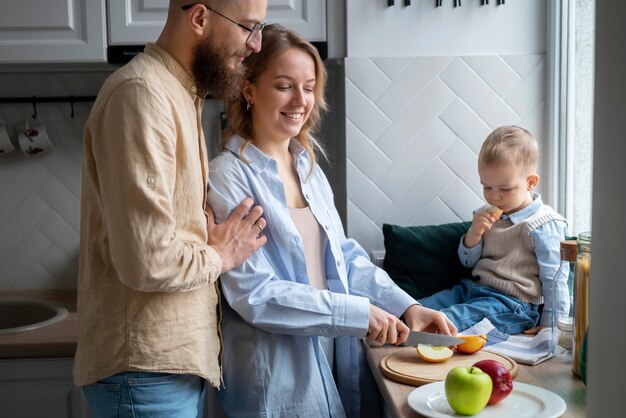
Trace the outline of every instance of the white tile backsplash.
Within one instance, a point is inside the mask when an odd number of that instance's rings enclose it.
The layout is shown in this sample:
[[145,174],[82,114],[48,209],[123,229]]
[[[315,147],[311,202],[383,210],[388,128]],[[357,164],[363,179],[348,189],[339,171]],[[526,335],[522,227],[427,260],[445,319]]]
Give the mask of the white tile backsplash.
[[351,157],[353,163],[360,168],[369,179],[375,180],[392,165],[392,161],[366,136],[351,122],[347,120],[346,127],[347,132],[346,151]]
[[501,56],[470,56],[462,58],[466,64],[501,97],[506,96],[518,83],[521,78],[519,74],[512,70],[512,69]]
[[421,175],[432,161],[446,149],[452,142],[456,140],[456,136],[438,119],[434,119],[430,126],[410,145],[408,149],[404,152],[394,161],[392,166],[379,178],[376,181],[379,186],[391,199],[395,199],[399,197],[413,180]]
[[378,107],[359,89],[357,85],[350,81],[346,82],[346,97],[350,97],[353,99],[346,102],[346,116],[347,120],[355,124],[366,135],[370,138],[376,138],[390,125],[390,121]]
[[[403,113],[398,118],[393,120],[388,129],[378,138],[374,138],[374,141],[393,161],[402,155],[421,134],[455,98],[453,93],[441,80],[436,79],[415,97]],[[347,94],[346,101],[348,102],[354,99]]]
[[390,80],[380,68],[376,66],[374,62],[367,58],[362,58],[360,59],[355,59],[350,61],[350,65],[346,67],[346,73],[350,80],[371,100],[375,100],[381,92],[385,91],[388,87]]
[[536,66],[544,61],[546,56],[542,54],[530,54],[528,55],[503,55],[502,58],[521,78],[525,77],[531,69],[535,68]]
[[388,78],[392,79],[396,79],[406,68],[408,66],[414,61],[414,57],[378,57],[372,59],[375,64],[379,68],[386,74]]
[[436,79],[439,73],[450,63],[450,57],[420,57],[413,60],[410,65],[391,82],[389,86],[376,100],[376,105],[388,116],[392,119],[396,119],[409,105],[415,98],[419,96],[426,87],[430,85],[432,81]]
[[503,98],[498,96],[495,91],[473,71],[469,67],[459,56],[441,73],[441,78],[454,92],[463,101],[493,129],[504,124],[518,123],[521,117],[517,114],[510,107]]
[[378,219],[389,207],[392,202],[362,171],[348,159],[347,166],[348,189],[352,190],[350,200],[357,205],[374,220]]
[[458,137],[466,144],[478,155],[482,144],[486,137],[492,130],[466,103],[459,98],[455,98],[455,100],[444,110],[440,116],[440,120]]

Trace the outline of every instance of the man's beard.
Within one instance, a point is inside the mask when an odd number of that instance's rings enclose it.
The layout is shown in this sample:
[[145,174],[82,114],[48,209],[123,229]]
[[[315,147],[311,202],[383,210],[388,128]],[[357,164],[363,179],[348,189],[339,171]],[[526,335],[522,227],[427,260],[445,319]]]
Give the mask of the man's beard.
[[228,66],[228,58],[234,57],[224,47],[220,48],[215,48],[209,41],[201,41],[195,46],[192,67],[193,75],[199,85],[203,87],[216,99],[229,99],[237,97],[240,93],[245,75],[245,68],[238,63],[234,68]]

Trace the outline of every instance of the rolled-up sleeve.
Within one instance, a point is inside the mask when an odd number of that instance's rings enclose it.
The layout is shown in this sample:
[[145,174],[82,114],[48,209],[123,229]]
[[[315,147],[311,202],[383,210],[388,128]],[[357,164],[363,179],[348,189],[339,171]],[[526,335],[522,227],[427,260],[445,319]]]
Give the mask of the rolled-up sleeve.
[[557,318],[569,316],[570,304],[568,286],[569,265],[565,264],[564,269],[559,271],[560,261],[560,241],[564,239],[568,225],[564,222],[555,220],[542,225],[534,230],[532,234],[535,245],[535,252],[539,268],[539,276],[542,286],[542,292],[544,299],[544,305],[539,325],[544,326],[550,326],[553,310]]
[[175,208],[175,188],[179,179],[177,168],[181,163],[181,155],[177,151],[178,129],[174,121],[156,116],[171,111],[173,105],[140,80],[132,80],[121,85],[109,95],[107,105],[102,107],[99,121],[91,125],[87,137],[99,139],[89,142],[92,161],[94,165],[92,184],[100,204],[106,230],[104,234],[112,262],[119,278],[125,285],[140,291],[157,291],[172,292],[190,290],[217,280],[221,267],[221,260],[215,251],[206,244],[206,221],[196,215],[202,208],[204,186],[201,182],[177,187],[188,187],[187,193],[199,193],[195,215],[188,217],[198,224],[188,228],[182,228],[181,211]]
[[474,267],[479,260],[482,253],[482,240],[475,246],[471,248],[465,247],[464,242],[465,234],[461,237],[457,252],[460,261],[466,268],[470,268]]

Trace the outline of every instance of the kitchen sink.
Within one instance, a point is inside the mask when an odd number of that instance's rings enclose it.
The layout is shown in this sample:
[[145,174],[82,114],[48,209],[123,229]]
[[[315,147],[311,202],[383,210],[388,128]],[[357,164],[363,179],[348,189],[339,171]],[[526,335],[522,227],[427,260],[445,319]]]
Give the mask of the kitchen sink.
[[32,330],[42,328],[58,322],[65,318],[69,312],[65,308],[47,301],[32,299],[0,299],[0,335],[8,334]]

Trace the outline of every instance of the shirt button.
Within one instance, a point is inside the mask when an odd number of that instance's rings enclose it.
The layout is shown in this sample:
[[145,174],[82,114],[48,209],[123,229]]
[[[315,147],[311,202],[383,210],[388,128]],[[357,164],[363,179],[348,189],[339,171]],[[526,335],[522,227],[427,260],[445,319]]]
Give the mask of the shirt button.
[[341,267],[342,263],[339,259],[336,264],[337,264],[338,267]]
[[305,196],[307,200],[311,198],[311,196],[308,192],[306,195],[305,193]]
[[330,226],[329,225],[325,225],[325,228],[328,232],[330,230]]
[[155,182],[156,181],[154,177],[148,177],[147,182],[149,183],[147,184],[153,185]]
[[194,84],[194,86],[191,86],[191,92],[195,94],[197,90],[197,88]]

